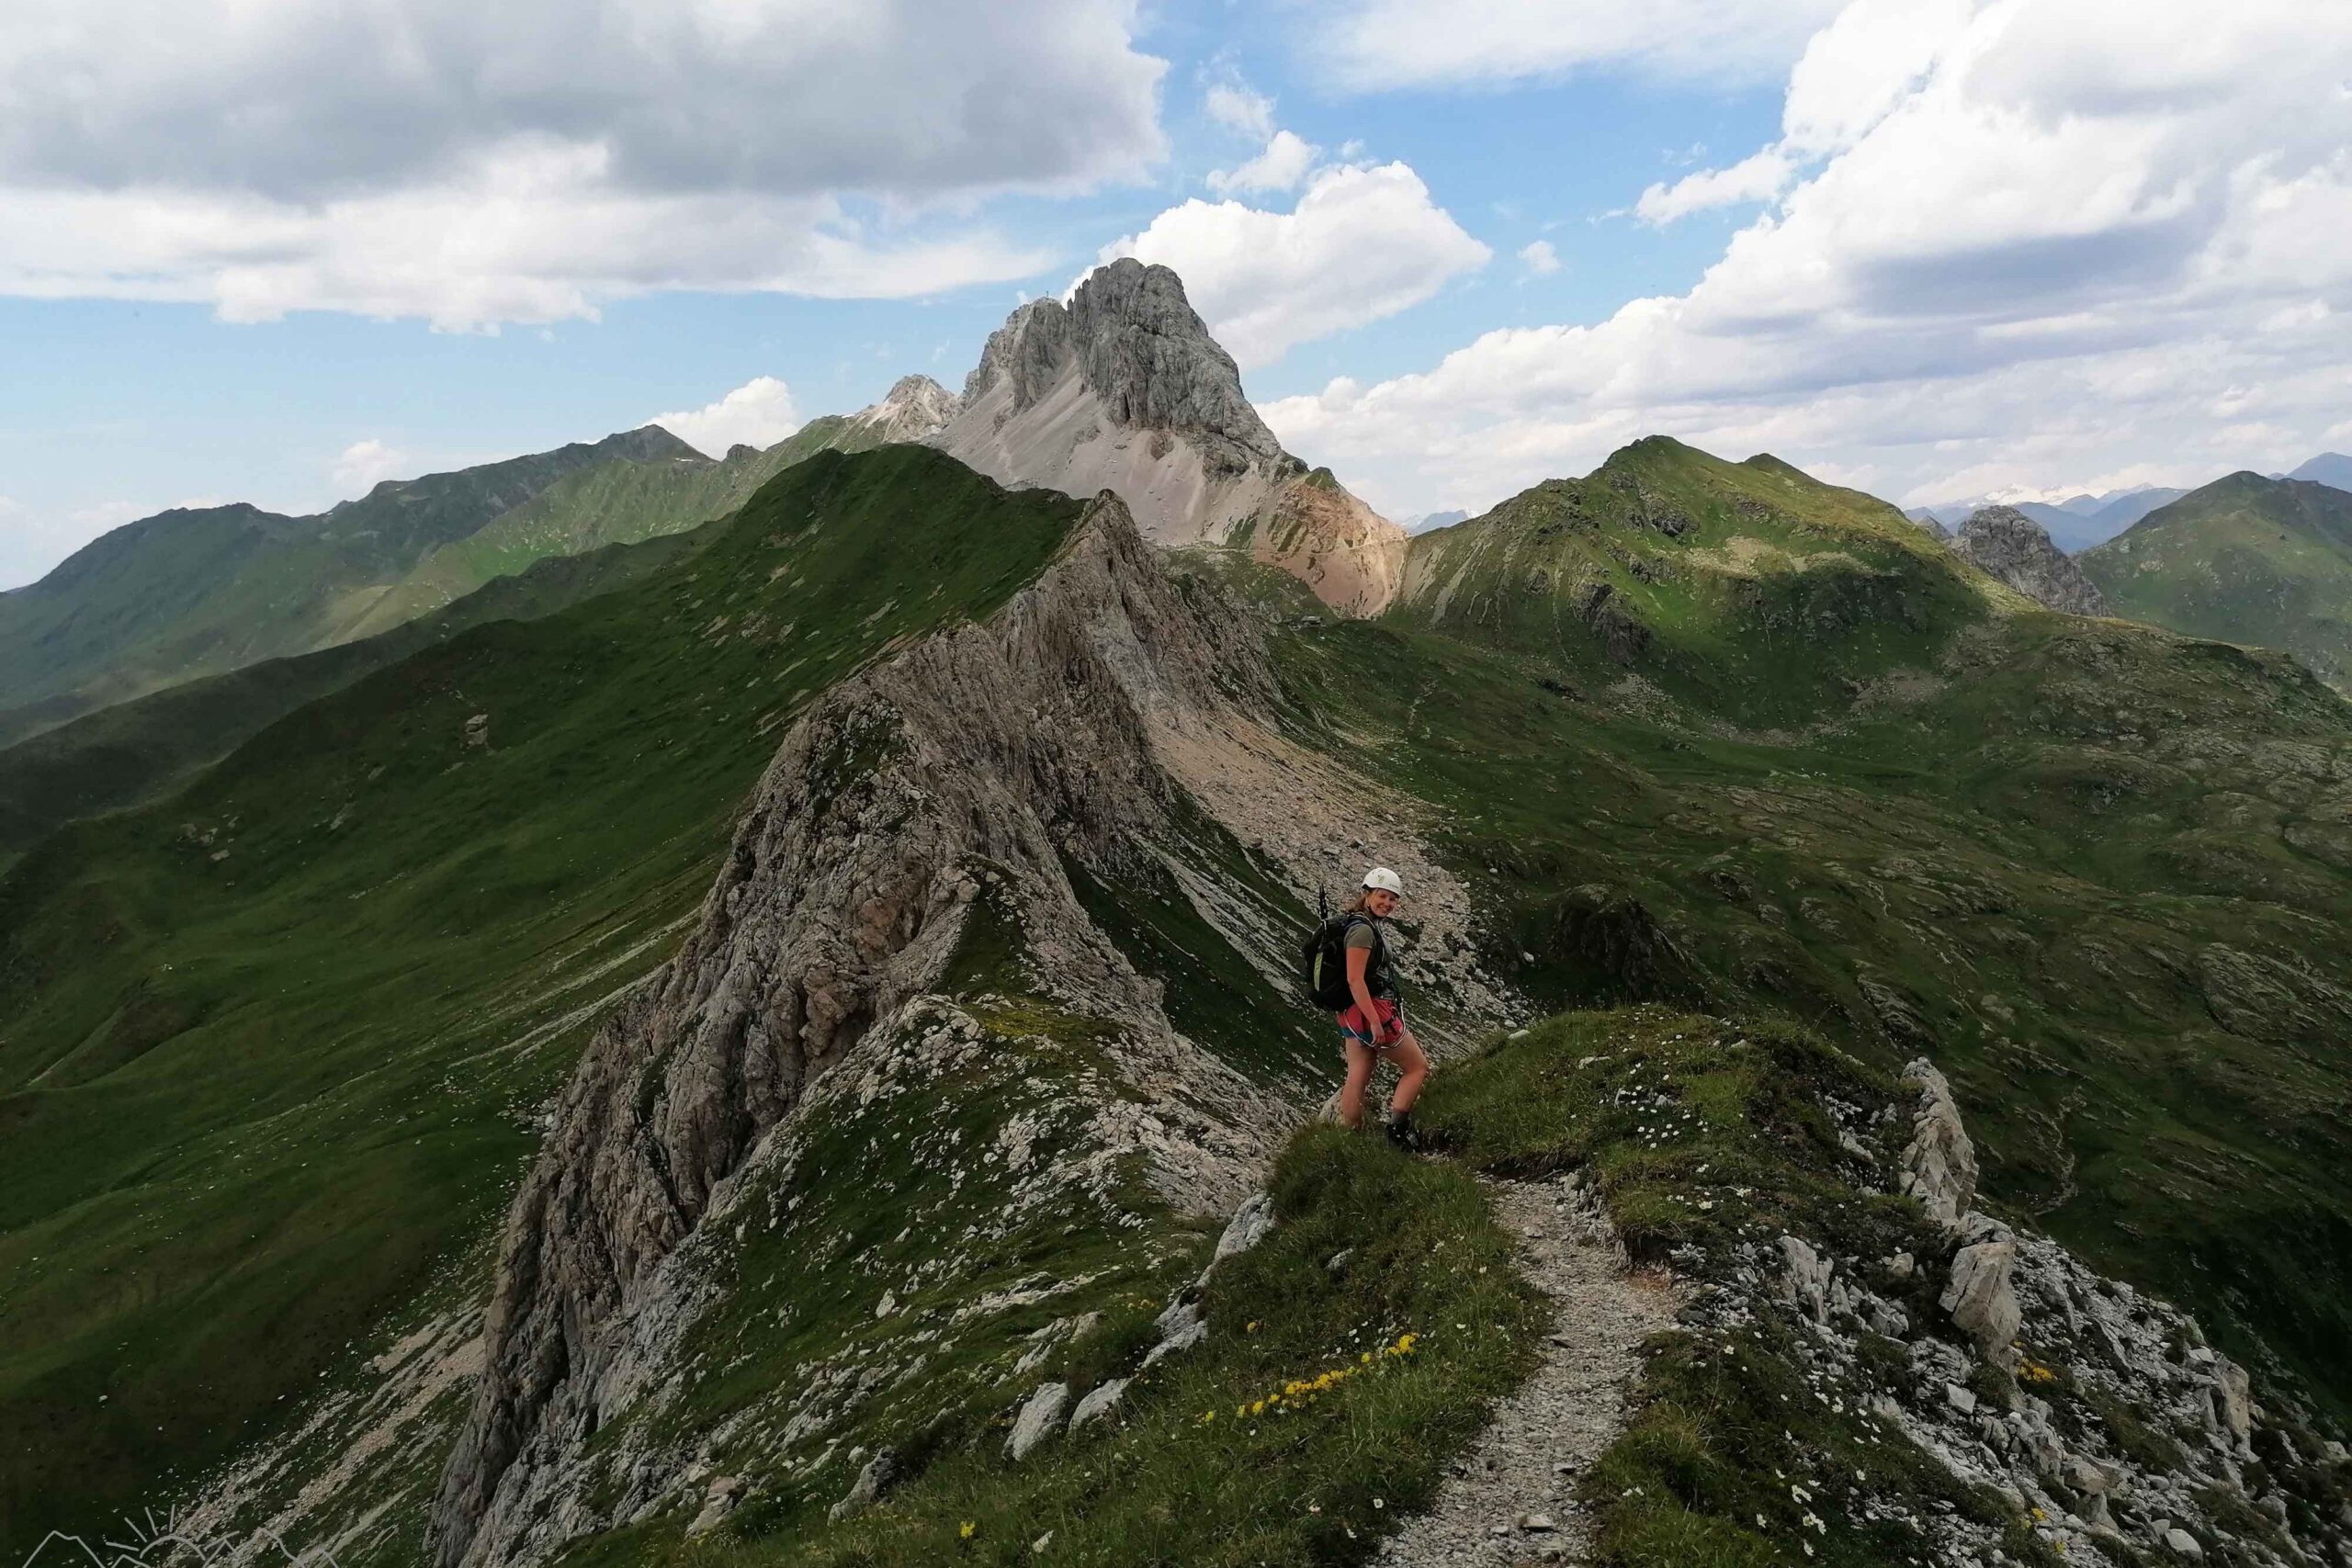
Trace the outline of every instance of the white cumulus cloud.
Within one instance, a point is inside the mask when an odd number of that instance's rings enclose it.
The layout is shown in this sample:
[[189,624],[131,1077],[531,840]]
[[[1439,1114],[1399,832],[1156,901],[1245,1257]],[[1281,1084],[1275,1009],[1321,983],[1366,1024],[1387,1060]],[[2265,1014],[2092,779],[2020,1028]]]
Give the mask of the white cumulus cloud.
[[370,437],[351,444],[331,464],[331,478],[338,493],[353,496],[363,494],[383,480],[400,477],[411,461],[406,454],[397,451],[379,439]]
[[1101,261],[1126,255],[1172,267],[1183,277],[1188,296],[1220,341],[1244,367],[1270,363],[1296,344],[1395,314],[1430,297],[1450,279],[1485,265],[1492,253],[1433,202],[1421,178],[1401,162],[1383,165],[1327,167],[1314,175],[1291,212],[1268,211],[1229,200],[1212,203],[1195,198],[1161,212],[1146,230],[1104,247]]
[[760,376],[700,409],[660,413],[650,420],[712,457],[723,457],[730,447],[740,443],[764,448],[791,435],[801,424],[787,384],[772,376]]
[[2352,38],[2296,0],[2245,0],[2220,11],[2150,6],[2132,0],[1856,0],[1792,69],[1780,148],[1800,172],[1687,293],[1632,300],[1600,321],[1489,332],[1424,371],[1366,386],[1344,382],[1261,410],[1292,450],[1335,465],[1383,508],[1400,513],[1474,494],[1490,502],[1542,477],[1582,471],[1621,441],[1658,430],[1735,457],[1763,449],[1901,501],[2131,472],[2176,483],[2300,462],[2343,415],[2343,365],[2351,359],[2352,178]]
[[1776,148],[1767,148],[1727,168],[1701,171],[1676,181],[1673,185],[1653,184],[1645,190],[1634,209],[1635,216],[1645,222],[1660,227],[1691,212],[1720,206],[1759,201],[1777,196],[1793,175],[1787,157]]
[[1305,182],[1321,150],[1285,129],[1275,132],[1258,156],[1231,170],[1212,171],[1205,178],[1210,188],[1221,195],[1292,190]]
[[1522,247],[1517,254],[1527,276],[1547,276],[1558,272],[1562,265],[1555,249],[1550,241],[1536,240]]
[[779,289],[831,297],[899,297],[1034,274],[1047,259],[962,218],[973,200],[1005,190],[1064,194],[1142,174],[1166,154],[1157,105],[1163,63],[1135,48],[1133,0],[1020,0],[961,9],[891,0],[847,7],[829,0],[379,0],[340,6],[157,6],[149,0],[17,0],[0,45],[0,293],[206,301],[236,321],[322,308],[469,327],[592,316],[601,302],[662,288]]

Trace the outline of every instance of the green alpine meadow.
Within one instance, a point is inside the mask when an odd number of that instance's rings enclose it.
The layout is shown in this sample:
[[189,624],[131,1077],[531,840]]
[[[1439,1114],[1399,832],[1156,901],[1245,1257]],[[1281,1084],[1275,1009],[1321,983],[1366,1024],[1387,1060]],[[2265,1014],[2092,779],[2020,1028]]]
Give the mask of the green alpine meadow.
[[[2352,1551],[2352,706],[2341,691],[2343,492],[2239,474],[2178,499],[2081,558],[2107,613],[2059,612],[1865,491],[1652,434],[1464,520],[1410,536],[1276,437],[1172,269],[1124,258],[1013,312],[958,395],[910,376],[880,404],[714,460],[661,429],[406,483],[307,520],[223,507],[133,523],[0,604],[13,726],[0,755],[0,1548],[25,1561],[129,1529],[134,1552],[277,1550],[361,1565],[1539,1563],[2327,1563]],[[1338,1032],[1301,995],[1300,946],[1329,913],[1392,886],[1404,1015],[1436,1066],[1419,1104],[1343,1123]]]

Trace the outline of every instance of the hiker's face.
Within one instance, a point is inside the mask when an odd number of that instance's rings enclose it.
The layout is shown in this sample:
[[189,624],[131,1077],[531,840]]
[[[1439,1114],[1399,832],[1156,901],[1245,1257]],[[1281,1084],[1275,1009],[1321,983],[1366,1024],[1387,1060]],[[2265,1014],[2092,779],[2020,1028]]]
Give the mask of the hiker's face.
[[1398,895],[1384,889],[1374,889],[1369,891],[1366,897],[1366,906],[1374,915],[1384,918],[1390,916],[1401,902]]

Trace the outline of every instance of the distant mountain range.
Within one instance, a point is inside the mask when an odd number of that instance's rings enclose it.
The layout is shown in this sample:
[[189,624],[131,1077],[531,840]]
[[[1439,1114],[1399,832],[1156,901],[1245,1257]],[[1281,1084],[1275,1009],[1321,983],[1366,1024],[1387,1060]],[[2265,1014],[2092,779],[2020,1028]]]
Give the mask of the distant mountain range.
[[2143,487],[2098,495],[2081,494],[2055,503],[1999,493],[1905,511],[1914,521],[1932,520],[1949,528],[1957,528],[1972,515],[1988,507],[2008,507],[2042,526],[2058,548],[2072,554],[2115,536],[2152,511],[2187,492],[2178,489]]
[[[2058,548],[2073,555],[2114,538],[2152,513],[2191,492],[2181,488],[2137,487],[2096,494],[2079,493],[2053,502],[2047,494],[2014,488],[1958,501],[1906,509],[1905,514],[1916,522],[1933,521],[1948,529],[1956,529],[1972,514],[1986,507],[2007,506],[2044,527]],[[2352,456],[2323,452],[2290,472],[2266,477],[2315,482],[2352,492]]]

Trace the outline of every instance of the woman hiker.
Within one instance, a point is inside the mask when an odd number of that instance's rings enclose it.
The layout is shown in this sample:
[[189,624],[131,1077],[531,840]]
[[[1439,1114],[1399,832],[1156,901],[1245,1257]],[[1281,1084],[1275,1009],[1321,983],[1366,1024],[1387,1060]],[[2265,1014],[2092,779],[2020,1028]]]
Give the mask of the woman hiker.
[[1377,866],[1366,872],[1357,897],[1342,910],[1345,981],[1353,1004],[1336,1015],[1347,1059],[1347,1076],[1340,1097],[1339,1120],[1351,1130],[1361,1125],[1365,1091],[1379,1059],[1396,1066],[1401,1075],[1392,1099],[1386,1129],[1389,1141],[1403,1149],[1414,1146],[1409,1113],[1427,1075],[1428,1064],[1420,1046],[1402,1019],[1400,999],[1381,923],[1392,916],[1401,901],[1401,880],[1394,870]]

